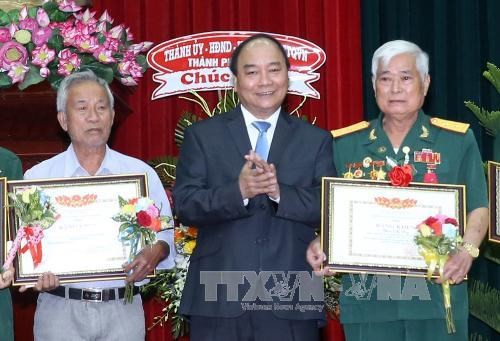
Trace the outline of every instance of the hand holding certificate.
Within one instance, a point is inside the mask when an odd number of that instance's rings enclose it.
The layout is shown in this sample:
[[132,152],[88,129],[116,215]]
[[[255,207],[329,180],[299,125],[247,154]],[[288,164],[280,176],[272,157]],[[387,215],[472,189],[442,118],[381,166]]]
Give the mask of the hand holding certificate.
[[[14,285],[35,284],[40,274],[50,271],[60,279],[61,283],[124,278],[123,264],[128,262],[132,251],[138,251],[146,244],[142,237],[136,242],[126,241],[127,237],[124,227],[120,240],[120,222],[114,221],[112,217],[120,212],[119,196],[129,199],[147,197],[146,175],[128,175],[88,177],[8,182],[9,191],[15,195],[22,195],[27,188],[37,186],[50,201],[58,217],[49,228],[36,231],[26,232],[31,242],[22,244],[20,249],[32,247],[34,252],[19,253],[17,258]],[[11,210],[10,236],[15,236],[26,224]]]
[[327,263],[331,269],[337,272],[396,274],[406,275],[425,276],[427,269],[426,262],[420,254],[414,240],[417,233],[416,226],[426,217],[442,214],[452,217],[457,217],[462,235],[465,219],[464,186],[412,183],[409,187],[400,187],[392,186],[387,182],[333,178],[323,178],[322,247],[327,257]]

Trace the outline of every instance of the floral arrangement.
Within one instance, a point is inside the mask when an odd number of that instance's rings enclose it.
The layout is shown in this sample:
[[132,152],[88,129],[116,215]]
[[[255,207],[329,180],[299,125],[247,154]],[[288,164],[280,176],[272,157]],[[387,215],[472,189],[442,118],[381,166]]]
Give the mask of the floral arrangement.
[[170,316],[172,319],[172,334],[175,339],[179,338],[187,333],[187,325],[183,316],[177,314],[184,286],[189,265],[189,259],[196,245],[197,231],[196,227],[186,227],[181,224],[175,227],[174,232],[174,242],[177,254],[175,260],[175,267],[171,270],[169,270],[158,275],[155,281],[147,285],[146,290],[154,289],[158,291],[160,296],[167,304],[163,309],[163,315],[155,317],[156,321],[149,329],[168,320]]
[[[419,248],[419,252],[423,257],[428,267],[427,276],[429,280],[437,269],[441,278],[442,278],[445,265],[451,254],[457,252],[458,246],[461,244],[462,240],[458,230],[458,223],[456,219],[439,214],[439,215],[429,217],[417,226],[418,233],[415,237],[415,241]],[[442,282],[447,329],[449,333],[455,333],[455,328],[452,312],[450,289],[450,281],[446,280]]]
[[142,53],[148,50],[153,43],[147,42],[132,44],[133,37],[129,29],[121,25],[113,26],[113,20],[106,11],[97,20],[96,13],[77,6],[74,0],[49,0],[39,7],[25,7],[7,12],[0,10],[0,88],[5,88],[17,84],[20,90],[46,80],[56,89],[64,77],[78,70],[89,69],[109,83],[115,78],[127,86],[137,85],[138,79],[141,78],[147,67],[146,58]]
[[[7,259],[1,268],[6,269],[10,267],[16,254],[19,250],[23,253],[29,250],[35,267],[42,261],[42,246],[43,230],[47,229],[53,225],[58,217],[49,197],[43,191],[40,187],[32,186],[23,189],[15,193],[9,193],[8,195],[11,201],[11,206],[23,226],[18,229],[14,242],[8,253]],[[25,240],[25,245],[21,248],[22,241]]]
[[[156,240],[156,233],[164,229],[168,229],[169,218],[164,216],[160,216],[160,210],[150,198],[143,197],[126,200],[119,196],[119,200],[120,212],[112,217],[113,220],[121,223],[119,230],[119,239],[125,245],[130,245],[130,250],[128,260],[131,262],[137,253],[141,240],[146,245],[152,245]],[[133,300],[133,283],[128,283],[126,287],[124,298],[124,303],[131,303]]]

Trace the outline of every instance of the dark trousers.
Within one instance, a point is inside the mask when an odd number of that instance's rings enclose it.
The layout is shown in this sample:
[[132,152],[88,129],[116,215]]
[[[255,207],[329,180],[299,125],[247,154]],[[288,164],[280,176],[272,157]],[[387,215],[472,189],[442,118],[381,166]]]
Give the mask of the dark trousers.
[[266,341],[270,340],[277,341],[319,341],[318,320],[295,320],[281,319],[277,317],[270,311],[247,311],[243,315],[233,318],[216,318],[200,316],[190,316],[190,341]]

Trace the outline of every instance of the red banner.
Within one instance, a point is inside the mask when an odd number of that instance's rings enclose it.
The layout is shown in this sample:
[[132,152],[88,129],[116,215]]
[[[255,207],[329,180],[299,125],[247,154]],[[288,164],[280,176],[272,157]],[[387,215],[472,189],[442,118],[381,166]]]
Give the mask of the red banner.
[[[232,73],[229,69],[230,58],[233,51],[239,44],[247,38],[259,32],[236,31],[221,31],[217,32],[208,32],[185,36],[164,42],[151,49],[148,53],[147,60],[150,67],[157,71],[153,76],[153,80],[161,84],[154,92],[151,98],[156,99],[191,91],[202,91],[232,89],[233,85]],[[291,66],[289,72],[289,93],[315,98],[320,98],[319,92],[312,87],[311,83],[319,79],[320,75],[315,72],[326,60],[326,53],[316,45],[306,40],[297,37],[268,33],[281,43],[285,49],[289,58]]]

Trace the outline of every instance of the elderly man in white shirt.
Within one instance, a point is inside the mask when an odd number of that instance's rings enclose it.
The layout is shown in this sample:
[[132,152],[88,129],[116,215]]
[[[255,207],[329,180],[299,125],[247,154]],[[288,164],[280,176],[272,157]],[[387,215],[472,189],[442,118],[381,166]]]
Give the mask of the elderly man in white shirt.
[[[41,275],[34,289],[41,292],[38,299],[35,317],[34,332],[35,340],[144,340],[145,336],[144,314],[138,288],[148,281],[144,278],[155,268],[171,268],[174,264],[175,250],[173,242],[173,230],[168,230],[157,233],[157,242],[150,248],[145,248],[123,269],[128,274],[126,282],[135,282],[134,299],[131,304],[123,304],[124,288],[125,284],[123,280],[72,283],[60,287],[58,277],[49,272]],[[71,144],[66,151],[29,169],[25,174],[24,179],[54,178],[137,173],[147,173],[149,196],[161,210],[161,215],[172,217],[170,206],[159,177],[152,168],[142,161],[117,152],[109,148],[107,144],[114,118],[114,100],[107,83],[94,75],[90,70],[72,74],[63,80],[57,93],[57,117],[61,126],[71,138]],[[86,295],[87,289],[90,294],[97,289],[100,294],[94,302],[80,298],[95,298],[95,295]]]

